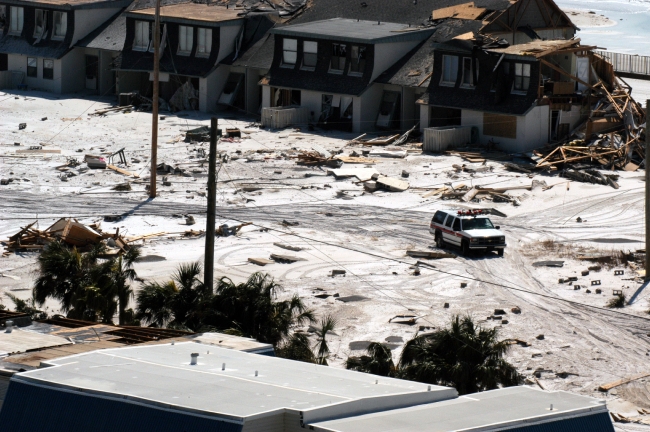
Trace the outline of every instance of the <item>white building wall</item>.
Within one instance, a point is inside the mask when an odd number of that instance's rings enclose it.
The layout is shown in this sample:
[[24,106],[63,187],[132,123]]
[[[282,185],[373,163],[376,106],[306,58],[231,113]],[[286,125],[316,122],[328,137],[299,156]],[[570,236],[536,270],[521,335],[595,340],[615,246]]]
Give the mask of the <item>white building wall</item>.
[[54,72],[53,79],[43,79],[43,57],[37,57],[37,77],[27,77],[27,56],[14,54],[8,54],[8,71],[20,71],[24,73],[25,77],[23,81],[29,88],[58,93],[62,92],[61,86],[62,82],[61,64],[62,60],[54,60]]
[[371,82],[375,80],[378,76],[404,56],[413,48],[418,45],[419,41],[409,41],[407,42],[379,43],[375,45],[375,58],[372,79],[371,77]]
[[267,85],[264,85],[262,89],[262,108],[272,107],[271,106],[271,87]]
[[228,75],[231,67],[222,65],[205,78],[199,78],[199,110],[202,112],[211,112],[216,110],[217,101],[228,77]]
[[515,139],[489,136],[483,134],[483,111],[462,110],[461,115],[461,126],[474,126],[478,128],[479,132],[479,141],[481,145],[486,145],[490,139],[498,143],[498,149],[508,152],[527,152],[547,144],[549,139],[549,120],[550,116],[549,106],[536,106],[524,116],[517,116],[517,130]]
[[72,47],[81,39],[105,22],[114,15],[119,12],[120,8],[100,8],[96,9],[80,9],[72,11],[68,11],[68,15],[74,13],[74,32],[71,44]]
[[220,27],[220,41],[219,52],[217,62],[221,61],[224,58],[230,54],[234,52],[236,38],[239,33],[242,26],[241,22],[236,25],[225,25]]
[[419,128],[421,132],[423,132],[425,128],[429,128],[430,110],[430,106],[425,104],[421,105],[420,106],[420,124]]
[[309,117],[310,121],[317,122],[320,116],[321,111],[322,107],[322,95],[325,93],[303,90],[301,92],[301,106],[309,109],[310,113]]
[[383,86],[378,84],[374,84],[369,88],[358,98],[360,103],[355,105],[353,109],[355,110],[360,110],[360,115],[359,122],[355,122],[353,126],[353,131],[362,133],[375,130],[377,117],[383,94]]
[[571,105],[571,111],[559,111],[559,123],[566,123],[570,124],[569,129],[572,130],[576,127],[581,118],[581,106],[577,105]]

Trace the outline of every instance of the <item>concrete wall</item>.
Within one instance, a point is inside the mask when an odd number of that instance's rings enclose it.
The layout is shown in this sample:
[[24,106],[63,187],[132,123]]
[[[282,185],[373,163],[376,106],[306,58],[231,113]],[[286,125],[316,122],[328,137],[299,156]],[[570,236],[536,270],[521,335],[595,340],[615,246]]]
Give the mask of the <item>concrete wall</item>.
[[[61,77],[63,78],[61,81],[61,92],[64,93],[78,92],[84,90],[86,85],[85,70],[85,52],[81,49],[73,49],[60,60],[61,64]],[[55,72],[54,76],[57,80],[56,60],[55,63]]]
[[205,78],[199,78],[199,110],[202,112],[211,112],[216,110],[216,102],[228,76],[229,70],[229,66],[219,66],[218,68]]
[[234,51],[236,38],[240,31],[242,24],[235,25],[228,25],[220,26],[220,43],[218,56],[217,63],[230,54]]
[[70,46],[72,46],[95,29],[105,22],[114,15],[119,12],[120,8],[100,8],[96,9],[80,9],[73,11],[68,11],[68,15],[74,13],[74,34]]
[[[382,85],[374,84],[369,88],[359,97],[354,99],[354,113],[353,111],[355,121],[353,127],[353,131],[361,133],[375,130],[377,117],[384,89]],[[356,115],[358,111],[360,115],[359,122],[356,121]]]
[[62,93],[61,84],[62,83],[61,76],[61,68],[62,60],[54,60],[54,74],[53,79],[43,79],[43,57],[37,57],[37,77],[26,77],[27,67],[27,56],[14,54],[8,54],[8,71],[21,71],[26,75],[23,83],[28,85],[32,89],[36,89],[58,93]]
[[417,41],[411,41],[407,42],[379,43],[375,45],[375,60],[371,82],[375,80],[378,76],[404,56],[420,42]]
[[549,139],[549,127],[550,113],[549,106],[536,106],[524,116],[517,116],[517,130],[515,139],[499,137],[494,137],[483,134],[483,111],[462,110],[461,115],[461,126],[476,126],[479,130],[479,143],[486,146],[490,139],[498,143],[498,149],[508,152],[527,152],[540,147],[548,143]]
[[248,114],[258,115],[262,101],[261,91],[262,87],[258,84],[259,82],[267,72],[266,70],[255,69],[251,68],[246,68],[246,75],[245,79],[246,91],[246,103],[245,108]]
[[419,128],[421,132],[425,130],[424,129],[429,127],[430,113],[430,106],[428,105],[420,105],[420,124]]
[[316,92],[312,91],[302,90],[301,93],[301,106],[309,109],[310,113],[309,117],[310,121],[317,122],[320,116],[321,111],[322,107],[322,92]]

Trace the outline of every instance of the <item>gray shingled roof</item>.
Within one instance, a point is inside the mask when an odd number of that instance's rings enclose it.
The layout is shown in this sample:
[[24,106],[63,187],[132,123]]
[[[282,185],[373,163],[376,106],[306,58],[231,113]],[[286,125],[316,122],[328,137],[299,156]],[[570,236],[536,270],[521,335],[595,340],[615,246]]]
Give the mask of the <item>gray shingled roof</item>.
[[124,46],[126,34],[126,18],[122,13],[118,13],[104,24],[77,43],[76,45],[82,47],[92,48],[115,51],[121,51]]

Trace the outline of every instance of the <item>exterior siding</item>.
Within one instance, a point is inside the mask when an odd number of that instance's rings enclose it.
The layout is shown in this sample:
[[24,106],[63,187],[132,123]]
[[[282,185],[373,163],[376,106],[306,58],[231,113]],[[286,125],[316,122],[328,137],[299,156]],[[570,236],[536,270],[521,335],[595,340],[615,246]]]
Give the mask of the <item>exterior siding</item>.
[[598,414],[572,418],[551,422],[527,426],[522,426],[513,428],[501,429],[494,429],[495,432],[546,432],[614,432],[615,430],[612,424],[611,419],[608,413],[600,413]]
[[192,431],[231,432],[242,432],[242,425],[214,418],[200,417],[187,412],[173,411],[128,401],[127,399],[116,399],[96,396],[91,394],[66,391],[50,387],[38,386],[14,380],[10,382],[6,398],[0,414],[0,423],[2,431],[23,432],[117,432],[140,432],[145,431],[168,432]]

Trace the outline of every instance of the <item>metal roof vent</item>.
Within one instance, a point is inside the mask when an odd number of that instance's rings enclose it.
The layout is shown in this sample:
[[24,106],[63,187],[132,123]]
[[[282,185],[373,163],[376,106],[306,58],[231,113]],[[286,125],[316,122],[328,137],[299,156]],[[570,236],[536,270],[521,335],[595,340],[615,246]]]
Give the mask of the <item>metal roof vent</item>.
[[11,320],[7,320],[5,323],[6,329],[5,333],[12,333],[13,323],[13,321]]
[[190,365],[197,365],[197,361],[199,354],[197,353],[191,353],[191,361]]
[[222,371],[225,371],[226,367],[226,363],[222,363]]

